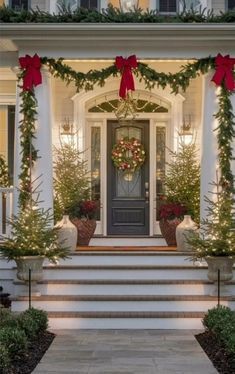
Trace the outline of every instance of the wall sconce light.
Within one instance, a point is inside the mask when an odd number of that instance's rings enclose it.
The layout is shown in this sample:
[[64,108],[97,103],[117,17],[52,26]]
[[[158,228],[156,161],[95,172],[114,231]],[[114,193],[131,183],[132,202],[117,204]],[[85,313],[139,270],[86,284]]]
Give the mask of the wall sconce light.
[[185,116],[183,120],[183,125],[182,125],[180,130],[179,133],[180,140],[184,145],[188,145],[192,143],[193,139],[193,130],[191,124],[191,115],[188,116],[188,120],[187,122]]
[[138,9],[139,5],[139,0],[119,0],[120,4],[120,7],[123,12],[127,12],[134,11],[136,9]]
[[62,143],[67,144],[74,145],[75,147],[75,138],[76,132],[74,132],[74,126],[72,122],[71,124],[69,118],[64,118],[64,119],[60,127],[60,138]]

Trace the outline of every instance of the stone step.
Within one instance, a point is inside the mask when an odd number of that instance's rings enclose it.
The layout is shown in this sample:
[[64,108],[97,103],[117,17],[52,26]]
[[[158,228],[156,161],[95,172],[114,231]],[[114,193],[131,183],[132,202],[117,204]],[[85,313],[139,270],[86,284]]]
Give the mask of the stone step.
[[[157,295],[125,295],[105,295],[95,296],[97,295],[83,296],[62,295],[58,296],[48,296],[32,297],[32,305],[36,308],[41,308],[47,311],[55,311],[68,312],[72,311],[81,312],[142,312],[160,312],[158,311],[164,312],[168,311],[177,312],[188,312],[192,311],[197,312],[205,311],[217,305],[217,298],[213,296],[193,295],[186,296],[182,295],[178,296],[174,295],[161,296]],[[12,299],[12,306],[15,311],[22,311],[26,309],[28,305],[28,297],[18,297]],[[233,297],[222,297],[223,305],[229,306],[234,309],[235,305],[235,296]]]
[[191,265],[183,266],[182,265],[176,266],[165,265],[155,266],[117,266],[113,266],[53,266],[45,267],[44,270],[43,275],[45,279],[74,279],[78,280],[87,279],[159,279],[207,279],[207,269],[205,265],[199,268]]
[[202,323],[201,321],[205,313],[203,312],[57,312],[53,311],[48,313],[49,319],[49,326],[53,329],[62,329],[60,328],[69,329],[199,329],[203,329]]
[[101,237],[97,236],[92,238],[89,244],[89,248],[91,246],[105,246],[103,247],[112,246],[163,246],[167,246],[164,238],[160,236],[158,237],[138,237],[138,240],[136,236],[134,237],[114,237],[116,236],[110,237]]
[[[74,265],[72,266],[81,265],[147,265],[189,265],[193,265],[193,262],[188,259],[193,254],[189,252],[164,251],[146,251],[145,248],[141,251],[120,250],[120,246],[117,251],[113,250],[105,251],[101,250],[97,251],[91,251],[85,250],[73,252],[70,254],[70,258],[66,259],[65,261],[61,260],[59,262],[60,265]],[[44,265],[47,265],[46,261]],[[203,264],[207,264],[204,261]]]
[[[100,280],[93,279],[73,280],[75,279],[60,280],[57,279],[53,280],[44,280],[38,283],[38,288],[42,295],[121,295],[201,295],[209,295],[214,287],[213,283],[207,280],[171,279],[173,280],[165,279],[98,279]],[[18,281],[14,283],[16,288],[14,294],[16,295],[20,294],[25,287],[23,283]],[[226,285],[231,295],[235,295],[235,282],[230,282]]]

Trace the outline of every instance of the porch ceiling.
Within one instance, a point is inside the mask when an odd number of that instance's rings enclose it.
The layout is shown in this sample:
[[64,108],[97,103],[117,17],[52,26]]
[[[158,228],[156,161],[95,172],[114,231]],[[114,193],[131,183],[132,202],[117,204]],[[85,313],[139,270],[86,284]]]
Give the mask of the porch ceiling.
[[20,54],[37,52],[41,55],[50,55],[51,57],[80,58],[112,58],[118,54],[126,55],[135,53],[140,58],[198,58],[210,55],[215,55],[217,52],[235,54],[235,25],[231,24],[1,24],[1,42],[2,50],[6,51],[6,40],[9,40],[20,52]]

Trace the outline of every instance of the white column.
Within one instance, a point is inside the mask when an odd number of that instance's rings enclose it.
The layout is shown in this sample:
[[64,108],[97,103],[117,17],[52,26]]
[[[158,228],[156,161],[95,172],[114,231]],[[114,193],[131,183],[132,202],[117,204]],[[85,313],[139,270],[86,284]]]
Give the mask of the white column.
[[213,131],[218,127],[218,122],[214,116],[218,111],[219,107],[216,93],[221,88],[217,88],[213,82],[210,81],[214,73],[208,73],[203,76],[202,99],[202,122],[201,151],[201,179],[200,202],[200,219],[205,218],[207,214],[206,210],[207,204],[204,199],[206,195],[211,199],[215,198],[208,192],[214,190],[213,186],[209,184],[216,181],[218,166],[218,154],[217,135],[217,131]]
[[[21,113],[20,114],[21,106],[21,101],[20,94],[21,90],[18,86],[18,81],[16,84],[16,97],[15,118],[15,134],[14,155],[14,171],[13,184],[14,188],[13,207],[13,213],[16,215],[18,212],[18,208],[19,186],[20,188],[19,179],[19,175],[21,171],[21,158],[22,158],[20,142],[20,135],[19,124],[23,117]],[[19,71],[18,67],[13,70],[17,74]]]
[[38,114],[36,124],[36,134],[35,132],[36,139],[33,140],[33,144],[38,151],[38,156],[39,158],[36,162],[32,172],[32,180],[39,178],[35,184],[35,186],[41,183],[39,188],[40,194],[39,200],[41,201],[40,206],[46,209],[52,209],[51,213],[53,213],[53,175],[52,152],[52,138],[51,134],[52,130],[51,103],[51,77],[49,72],[44,68],[41,69],[42,77],[42,84],[35,88],[35,94],[37,101],[37,112]]

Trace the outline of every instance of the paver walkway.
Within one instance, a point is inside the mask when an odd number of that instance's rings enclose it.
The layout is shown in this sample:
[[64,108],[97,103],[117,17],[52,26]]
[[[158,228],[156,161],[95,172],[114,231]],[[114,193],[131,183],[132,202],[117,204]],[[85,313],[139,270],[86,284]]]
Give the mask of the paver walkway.
[[195,331],[175,330],[63,330],[59,330],[55,339],[51,346],[37,367],[32,374],[125,374],[216,374],[217,372],[199,345],[194,337]]

